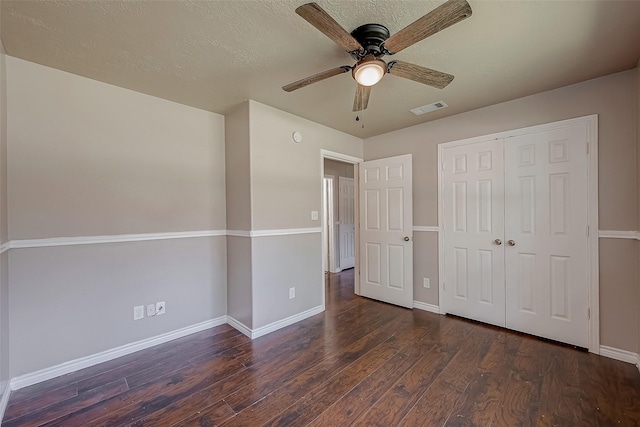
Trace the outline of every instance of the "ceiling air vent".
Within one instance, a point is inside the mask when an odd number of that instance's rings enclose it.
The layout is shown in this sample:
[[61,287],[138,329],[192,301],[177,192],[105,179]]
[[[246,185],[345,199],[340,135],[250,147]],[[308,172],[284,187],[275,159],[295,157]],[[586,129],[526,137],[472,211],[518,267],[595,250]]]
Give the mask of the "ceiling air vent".
[[448,106],[444,101],[437,101],[437,102],[409,110],[414,114],[417,115],[421,115],[429,112],[444,108]]

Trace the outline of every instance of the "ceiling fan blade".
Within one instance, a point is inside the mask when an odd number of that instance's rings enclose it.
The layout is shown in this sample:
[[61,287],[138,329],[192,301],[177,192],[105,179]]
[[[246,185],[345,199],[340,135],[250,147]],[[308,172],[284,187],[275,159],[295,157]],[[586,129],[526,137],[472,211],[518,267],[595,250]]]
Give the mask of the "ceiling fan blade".
[[466,18],[472,15],[472,9],[466,0],[448,0],[448,1],[393,35],[385,41],[384,46],[390,54],[394,54]]
[[349,52],[364,50],[359,42],[348,32],[342,27],[325,11],[317,3],[309,3],[301,6],[296,9],[296,13],[332,40],[343,49]]
[[353,107],[353,112],[361,111],[366,109],[368,105],[369,98],[372,86],[366,86],[358,85],[356,90]]
[[417,65],[400,61],[393,61],[388,64],[388,73],[396,76],[406,78],[421,83],[441,89],[447,86],[454,78],[454,76],[449,74],[438,71]]
[[327,70],[319,73],[302,79],[284,86],[281,88],[286,91],[290,92],[331,77],[345,73],[351,71],[351,66],[342,66]]

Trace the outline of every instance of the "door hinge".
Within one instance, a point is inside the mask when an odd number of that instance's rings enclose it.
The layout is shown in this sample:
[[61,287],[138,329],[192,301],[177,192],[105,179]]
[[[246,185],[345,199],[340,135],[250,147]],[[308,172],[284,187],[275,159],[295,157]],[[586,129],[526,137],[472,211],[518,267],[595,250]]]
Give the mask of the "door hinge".
[[441,165],[441,170],[444,171],[445,169],[445,162],[442,162]]
[[587,317],[589,321],[591,316],[591,312],[590,308],[587,308]]
[[586,229],[586,236],[589,237],[589,227],[587,224]]
[[590,148],[590,144],[588,143],[586,143],[586,154],[589,154]]

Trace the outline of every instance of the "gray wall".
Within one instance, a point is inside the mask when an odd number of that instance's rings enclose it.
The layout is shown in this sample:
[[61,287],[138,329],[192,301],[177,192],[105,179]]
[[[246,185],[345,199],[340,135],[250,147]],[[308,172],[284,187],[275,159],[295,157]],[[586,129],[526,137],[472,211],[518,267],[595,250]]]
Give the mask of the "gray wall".
[[[9,233],[11,241],[42,238],[220,230],[226,230],[224,117],[13,58],[7,56],[8,102],[8,199]],[[226,237],[221,236],[152,241],[49,247],[9,250],[11,376],[23,374],[226,315]],[[153,303],[166,300],[166,315],[133,321],[133,306]]]
[[[7,180],[7,110],[6,59],[4,49],[0,41],[0,244],[8,243]],[[9,334],[8,265],[8,252],[0,253],[0,399],[5,389],[6,383],[9,379]]]
[[[408,153],[413,153],[414,171],[414,224],[420,226],[437,226],[437,144],[445,142],[593,114],[599,114],[599,228],[606,230],[636,230],[638,223],[636,209],[638,195],[636,173],[636,150],[636,91],[637,70],[632,70],[534,95],[366,139],[364,143],[365,159],[368,160]],[[604,242],[601,238],[601,315],[601,344],[635,352],[638,332],[637,311],[629,301],[637,301],[638,271],[636,263],[626,262],[615,254],[630,250],[632,257],[636,250],[628,241],[617,239]],[[422,288],[422,277],[428,277],[437,284],[438,272],[433,259],[437,253],[437,239],[418,237],[415,244],[416,257],[414,264],[420,265],[419,270],[414,272],[414,287],[416,297],[427,303],[438,304],[437,287],[426,293]],[[430,259],[419,259],[420,254]]]
[[[248,101],[231,111],[225,118],[226,132],[227,221],[228,229],[242,232],[248,236],[227,236],[228,314],[249,328],[254,330],[296,315],[322,305],[323,276],[320,233],[249,237],[250,231],[320,228],[320,221],[311,219],[311,211],[320,211],[322,192],[321,167],[321,148],[358,157],[362,157],[362,140],[254,101]],[[298,144],[291,139],[294,131],[302,132],[304,141]],[[289,287],[296,287],[296,298],[289,299]]]
[[[227,229],[247,232],[251,230],[251,183],[249,104],[246,101],[225,116],[225,132],[226,204]],[[248,237],[227,236],[227,301],[228,315],[250,329],[253,322],[253,308],[251,254],[251,241]]]
[[[252,215],[254,230],[310,228],[320,228],[320,220],[311,220],[311,210],[320,212],[322,204],[321,148],[356,157],[362,157],[362,140],[254,101],[249,101],[250,108]],[[322,304],[323,281],[321,233],[258,237],[252,240],[253,292],[253,328],[259,328]],[[303,143],[294,143],[291,136],[294,131],[300,131],[303,136]],[[288,287],[296,287],[296,299],[288,299]]]
[[[226,247],[225,236],[210,238],[197,238],[23,249],[11,249],[9,258],[11,267],[11,340],[10,355],[12,376],[30,372],[103,351],[215,318],[226,314]],[[166,315],[132,321],[132,306],[166,301]]]
[[[263,237],[254,238],[252,248],[254,314],[253,319],[254,329],[285,319],[321,305],[323,288],[322,251],[320,233],[309,234]],[[289,287],[295,287],[295,299],[289,299]]]
[[[637,188],[637,212],[638,216],[636,228],[635,230],[640,232],[640,59],[636,68],[636,123],[637,127],[636,134],[636,149],[637,161],[636,166]],[[636,285],[637,300],[637,304],[635,308],[637,320],[637,328],[636,351],[640,356],[640,259],[638,257],[637,263],[639,271],[638,272],[638,281]],[[636,241],[639,247],[638,251],[640,256],[640,241]]]
[[[251,172],[253,229],[260,230],[320,227],[320,221],[312,221],[310,214],[312,210],[321,211],[322,186],[320,149],[324,149],[358,157],[362,157],[362,140],[347,134],[253,101],[249,101],[251,120]],[[298,144],[293,142],[291,135],[296,130],[302,133],[304,141]]]

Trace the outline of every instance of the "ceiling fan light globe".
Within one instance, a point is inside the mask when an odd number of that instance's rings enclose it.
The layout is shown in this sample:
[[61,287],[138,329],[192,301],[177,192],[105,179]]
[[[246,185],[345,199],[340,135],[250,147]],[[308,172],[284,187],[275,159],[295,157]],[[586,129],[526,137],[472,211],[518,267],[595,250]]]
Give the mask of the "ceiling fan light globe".
[[379,82],[384,75],[386,71],[382,61],[370,61],[363,63],[359,64],[354,70],[354,78],[360,85],[365,86],[372,86]]

